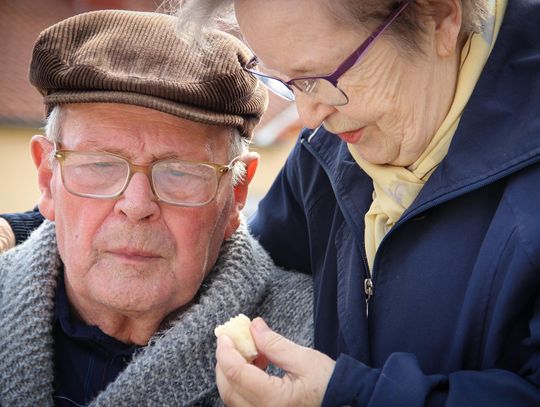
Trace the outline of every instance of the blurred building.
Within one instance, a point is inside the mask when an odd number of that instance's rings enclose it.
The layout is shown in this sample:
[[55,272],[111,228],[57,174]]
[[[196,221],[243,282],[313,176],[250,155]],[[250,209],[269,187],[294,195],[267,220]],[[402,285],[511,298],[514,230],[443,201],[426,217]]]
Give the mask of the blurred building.
[[[29,153],[29,141],[33,134],[40,134],[44,116],[44,108],[39,94],[29,83],[27,78],[29,63],[34,42],[41,31],[59,21],[76,14],[99,9],[125,9],[145,11],[155,11],[160,5],[160,0],[0,0],[0,213],[28,210],[37,203],[39,195],[34,167]],[[276,97],[271,96],[270,106],[255,134],[253,149],[261,154],[261,161],[250,191],[250,200],[246,209],[248,213],[253,211],[257,202],[264,194],[285,160],[299,130],[298,122],[294,106]]]

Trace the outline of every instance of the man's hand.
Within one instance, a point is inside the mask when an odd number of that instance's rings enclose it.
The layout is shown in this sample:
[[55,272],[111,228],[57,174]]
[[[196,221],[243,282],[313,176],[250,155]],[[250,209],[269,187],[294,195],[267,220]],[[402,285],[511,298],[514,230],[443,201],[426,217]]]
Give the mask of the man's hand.
[[[271,330],[261,318],[257,318],[252,321],[251,331],[260,355],[252,364],[248,363],[235,348],[233,342],[226,336],[218,337],[216,374],[216,378],[220,396],[228,407],[258,406],[319,406],[322,402],[325,391],[333,370],[335,362],[325,355],[317,351],[297,345]],[[283,369],[286,373],[283,378],[268,375],[264,370],[268,361]]]

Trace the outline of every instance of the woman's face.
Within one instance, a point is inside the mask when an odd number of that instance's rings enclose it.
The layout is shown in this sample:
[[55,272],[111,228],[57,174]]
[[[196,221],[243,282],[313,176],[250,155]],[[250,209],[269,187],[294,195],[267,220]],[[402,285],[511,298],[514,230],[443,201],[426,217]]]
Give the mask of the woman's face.
[[[423,53],[417,52],[414,57],[399,48],[399,41],[391,41],[387,35],[379,38],[361,60],[340,78],[338,85],[348,96],[349,104],[335,107],[316,100],[300,92],[296,92],[296,102],[302,125],[314,129],[321,124],[356,149],[360,156],[371,163],[407,166],[415,162],[427,146],[449,109],[453,96],[457,66],[457,58],[441,59],[438,52],[436,29],[434,24],[428,26]],[[332,73],[371,33],[374,27],[362,31],[340,24],[331,18],[320,4],[312,0],[235,0],[235,7],[237,18],[244,37],[261,62],[260,69],[285,80],[297,77]]]

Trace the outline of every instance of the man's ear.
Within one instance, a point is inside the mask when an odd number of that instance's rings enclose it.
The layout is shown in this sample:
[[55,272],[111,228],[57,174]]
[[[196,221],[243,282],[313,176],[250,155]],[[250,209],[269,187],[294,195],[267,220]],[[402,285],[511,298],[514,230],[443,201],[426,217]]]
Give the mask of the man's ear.
[[435,24],[435,37],[437,54],[442,58],[452,56],[459,48],[459,35],[462,24],[462,2],[459,0],[429,0],[429,4],[431,9],[431,14]]
[[34,164],[37,170],[38,180],[38,185],[41,192],[39,203],[39,208],[44,217],[52,221],[55,217],[54,208],[54,201],[51,192],[51,181],[53,173],[50,164],[50,155],[54,145],[42,135],[36,135],[32,137],[30,144],[31,153]]
[[248,187],[255,174],[259,160],[259,156],[256,152],[251,152],[243,156],[239,159],[246,165],[246,172],[244,177],[234,188],[234,195],[233,206],[231,209],[229,216],[229,221],[225,230],[224,240],[228,238],[236,231],[239,226],[241,221],[240,212],[244,207],[247,199]]

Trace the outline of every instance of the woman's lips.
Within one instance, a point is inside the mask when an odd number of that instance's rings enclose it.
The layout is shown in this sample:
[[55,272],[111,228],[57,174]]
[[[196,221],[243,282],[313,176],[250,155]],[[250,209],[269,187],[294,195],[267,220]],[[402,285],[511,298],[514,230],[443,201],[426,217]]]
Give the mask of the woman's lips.
[[364,128],[359,129],[347,132],[339,133],[337,134],[339,138],[343,140],[345,142],[350,144],[354,144],[358,142],[361,138],[363,133]]

